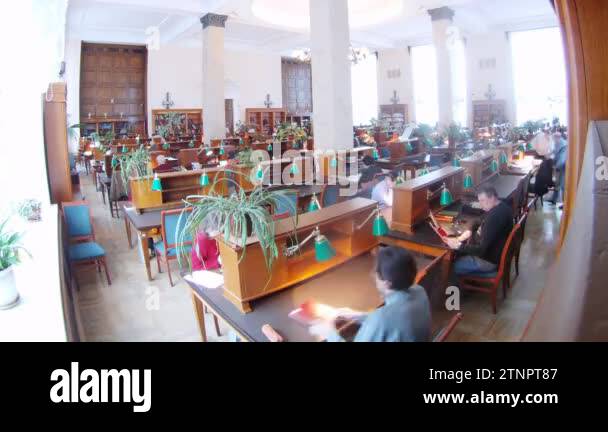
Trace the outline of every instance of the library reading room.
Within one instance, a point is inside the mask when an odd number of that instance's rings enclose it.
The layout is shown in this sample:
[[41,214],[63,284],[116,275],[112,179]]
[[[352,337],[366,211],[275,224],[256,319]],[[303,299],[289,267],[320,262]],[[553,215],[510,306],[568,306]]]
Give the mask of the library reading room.
[[490,342],[608,342],[608,92],[608,2],[601,0],[13,0],[3,2],[0,32],[4,59],[0,76],[0,342],[192,342],[269,342],[410,342],[449,343]]

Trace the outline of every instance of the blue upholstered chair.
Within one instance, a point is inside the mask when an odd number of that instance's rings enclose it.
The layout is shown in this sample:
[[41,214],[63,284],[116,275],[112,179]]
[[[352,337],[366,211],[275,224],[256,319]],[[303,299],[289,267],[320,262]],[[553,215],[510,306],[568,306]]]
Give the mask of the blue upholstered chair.
[[107,266],[105,250],[95,241],[95,237],[90,208],[87,202],[83,201],[62,204],[64,220],[66,226],[69,246],[68,247],[68,257],[71,264],[76,265],[95,264],[100,272],[103,265],[108,283],[111,286],[111,280]]
[[391,152],[389,147],[384,147],[380,148],[380,155],[382,159],[390,159],[391,157]]
[[[193,245],[193,237],[188,233],[184,235],[183,239],[178,239],[178,230],[181,231],[186,223],[188,213],[193,209],[186,210],[186,213],[182,216],[183,210],[179,210],[163,211],[161,214],[161,229],[162,241],[155,244],[156,259],[159,273],[162,273],[161,264],[161,259],[166,263],[171,286],[174,286],[171,272],[170,261],[178,260],[178,254],[182,253],[181,249],[190,256]],[[179,240],[184,240],[181,244]]]
[[338,185],[327,185],[322,195],[321,203],[323,208],[329,207],[338,203],[340,188]]
[[298,215],[299,201],[299,196],[298,191],[294,190],[287,190],[281,195],[277,201],[276,206],[274,210],[274,215],[283,215],[288,213],[290,217],[294,217]]

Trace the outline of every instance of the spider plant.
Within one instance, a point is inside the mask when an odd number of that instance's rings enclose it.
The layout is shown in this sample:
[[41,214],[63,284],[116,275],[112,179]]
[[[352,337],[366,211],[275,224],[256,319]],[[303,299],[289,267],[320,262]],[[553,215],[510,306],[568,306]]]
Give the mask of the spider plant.
[[[249,193],[240,187],[236,181],[226,178],[217,179],[211,186],[208,196],[190,196],[185,201],[185,209],[178,224],[178,231],[176,236],[178,245],[183,245],[186,237],[196,238],[196,234],[205,227],[220,233],[226,243],[230,244],[242,250],[241,261],[245,258],[247,241],[251,236],[256,237],[262,250],[267,268],[270,272],[279,253],[275,240],[275,225],[269,210],[287,199],[287,191],[268,191],[259,186]],[[228,197],[218,195],[214,192],[221,182],[228,182],[236,186],[236,192]],[[179,246],[178,261],[183,268],[183,260],[190,262],[189,252],[184,248]],[[297,220],[297,215],[294,219],[294,237]],[[235,175],[243,175],[237,172],[231,173]]]
[[151,159],[147,150],[143,146],[130,154],[118,155],[114,155],[120,168],[122,179],[125,185],[128,185],[130,177],[143,178],[148,178],[152,176],[152,172],[150,164]]
[[6,219],[0,223],[0,272],[4,271],[20,263],[19,250],[25,251],[21,244],[22,235],[19,233],[12,232],[8,230],[8,219]]
[[443,131],[443,137],[448,139],[449,145],[452,148],[456,146],[456,144],[464,140],[465,136],[461,126],[455,123],[450,123]]

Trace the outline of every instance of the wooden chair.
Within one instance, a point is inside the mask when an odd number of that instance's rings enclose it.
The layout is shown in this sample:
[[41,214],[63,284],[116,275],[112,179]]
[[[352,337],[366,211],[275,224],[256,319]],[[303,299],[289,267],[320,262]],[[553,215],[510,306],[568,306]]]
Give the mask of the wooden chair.
[[63,215],[67,230],[67,234],[69,243],[68,252],[68,257],[71,264],[76,265],[95,264],[100,272],[103,265],[108,283],[111,286],[111,281],[105,257],[107,252],[95,241],[95,236],[90,208],[88,203],[84,201],[76,201],[78,202],[62,203]]
[[516,276],[519,276],[519,265],[521,250],[522,245],[525,240],[526,227],[528,218],[532,208],[535,206],[535,202],[533,201],[527,205],[519,222],[520,227],[520,231],[518,236],[516,240],[517,242],[516,246],[514,249],[514,255],[513,259],[515,264]]
[[[162,273],[161,264],[161,259],[166,263],[171,287],[175,286],[172,277],[170,262],[178,259],[178,255],[180,252],[180,245],[189,255],[193,246],[193,239],[191,235],[185,235],[183,244],[178,244],[178,240],[177,233],[178,229],[183,228],[186,221],[186,214],[181,217],[184,210],[178,209],[179,210],[163,211],[161,214],[161,230],[162,240],[154,245],[158,269],[158,273]],[[190,213],[193,209],[187,209],[186,213]],[[180,216],[181,218],[181,226],[180,223]]]
[[498,270],[495,272],[482,274],[468,275],[459,277],[460,287],[466,290],[474,291],[489,294],[491,299],[494,314],[497,314],[497,291],[502,282],[504,296],[506,299],[508,289],[510,282],[510,271],[516,243],[516,238],[519,233],[521,227],[518,223],[513,229],[508,238],[503,249]]
[[441,343],[445,342],[450,336],[453,331],[457,326],[463,318],[463,313],[458,313],[449,321],[448,325],[444,328],[437,334],[433,340],[433,342]]

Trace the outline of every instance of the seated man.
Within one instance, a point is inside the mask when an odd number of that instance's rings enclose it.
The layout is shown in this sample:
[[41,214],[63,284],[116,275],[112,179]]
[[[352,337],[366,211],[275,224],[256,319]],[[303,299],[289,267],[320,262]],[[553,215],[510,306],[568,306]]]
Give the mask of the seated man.
[[359,182],[359,186],[360,190],[366,190],[373,187],[375,180],[378,175],[382,174],[382,170],[376,165],[374,159],[370,156],[365,156],[363,159],[363,165],[361,175]]
[[372,200],[377,201],[380,205],[380,207],[392,207],[393,203],[393,188],[395,187],[398,176],[396,172],[392,172],[387,174],[383,180],[376,185],[373,189],[372,196]]
[[471,275],[496,272],[498,267],[505,244],[513,228],[513,212],[511,207],[499,200],[496,190],[490,186],[484,186],[478,193],[478,197],[481,208],[486,212],[476,236],[469,230],[457,239],[447,239],[446,242],[452,249],[457,250],[461,257],[457,259],[454,265],[454,271],[459,276]]
[[[395,247],[388,247],[380,250],[376,267],[376,286],[385,302],[384,306],[368,315],[354,312],[345,314],[336,318],[333,324],[336,330],[343,328],[345,323],[354,321],[360,323],[360,327],[354,337],[354,342],[429,342],[431,337],[431,311],[429,299],[424,288],[414,284],[417,273],[416,263],[412,255],[404,249]],[[335,333],[328,341],[344,341]]]

